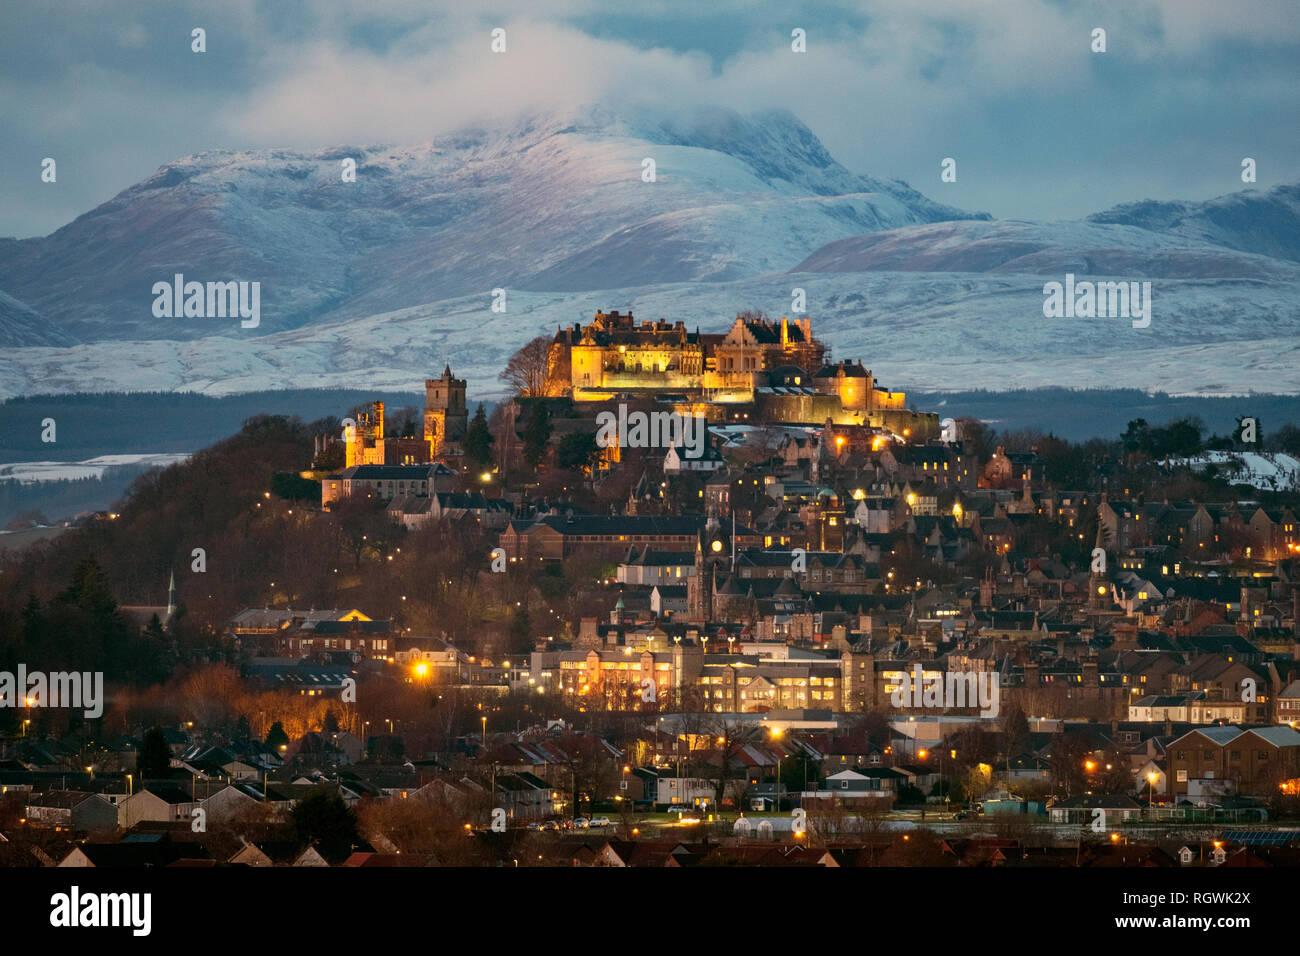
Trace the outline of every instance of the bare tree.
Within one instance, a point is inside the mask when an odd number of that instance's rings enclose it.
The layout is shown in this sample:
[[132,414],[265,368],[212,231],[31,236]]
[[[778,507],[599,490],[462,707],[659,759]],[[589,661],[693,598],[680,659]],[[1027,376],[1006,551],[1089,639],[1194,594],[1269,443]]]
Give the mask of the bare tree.
[[541,335],[532,339],[512,355],[499,378],[513,388],[516,397],[546,397],[554,394],[553,383],[549,374],[551,338]]

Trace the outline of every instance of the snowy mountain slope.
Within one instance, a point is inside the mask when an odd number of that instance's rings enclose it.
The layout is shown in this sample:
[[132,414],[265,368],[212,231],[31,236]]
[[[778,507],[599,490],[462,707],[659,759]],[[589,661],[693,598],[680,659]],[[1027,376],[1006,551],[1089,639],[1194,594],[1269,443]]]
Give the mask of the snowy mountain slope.
[[9,295],[0,291],[0,341],[12,348],[36,346],[64,346],[73,344],[76,340],[51,323],[33,309]]
[[[513,350],[533,336],[615,307],[721,332],[743,308],[788,315],[793,287],[805,288],[814,330],[842,358],[862,358],[886,384],[911,390],[1050,386],[1127,387],[1181,394],[1300,393],[1300,259],[1294,239],[1298,186],[1238,193],[1204,203],[1132,203],[1078,222],[989,221],[933,202],[900,182],[856,175],[836,163],[807,128],[784,112],[750,116],[706,108],[684,117],[588,107],[524,118],[504,129],[459,131],[428,146],[210,153],[177,161],[47,238],[1,241],[0,309],[0,396],[99,390],[195,390],[218,396],[265,389],[331,386],[413,389],[448,361],[478,397],[502,394],[497,375]],[[1043,284],[1071,272],[1080,277],[1152,281],[1152,326],[1134,330],[1127,320],[1043,319]],[[190,280],[261,280],[262,323],[247,331],[236,320],[153,319],[150,287],[180,271]],[[358,158],[357,183],[340,182],[340,160]],[[490,311],[493,288],[508,289],[508,312]],[[657,182],[642,182],[642,159],[655,158]]]
[[1134,279],[1177,278],[1197,279],[1224,278],[1293,281],[1300,277],[1300,268],[1288,261],[1234,250],[1177,234],[1166,235],[1129,225],[1066,221],[1045,223],[1014,220],[990,222],[957,221],[900,228],[837,240],[822,247],[790,271],[795,272],[851,272],[884,271],[1015,273],[1059,278],[1064,275],[1126,277]]
[[1300,262],[1300,184],[1284,184],[1262,191],[1252,187],[1204,202],[1179,202],[1147,201],[1123,204],[1087,217],[1087,221],[1102,224],[1131,225],[1161,234],[1211,243],[1231,249]]
[[472,398],[500,395],[505,390],[496,377],[512,351],[534,335],[589,318],[599,308],[630,308],[638,317],[681,319],[692,328],[717,331],[726,327],[739,308],[762,309],[775,316],[788,314],[792,287],[805,288],[815,334],[830,343],[837,358],[861,358],[885,385],[909,390],[1056,386],[1134,388],[1178,394],[1220,395],[1300,392],[1300,282],[1221,279],[1155,281],[1152,325],[1137,330],[1125,319],[1043,319],[1042,278],[1018,275],[963,273],[871,272],[834,274],[786,274],[707,284],[687,282],[587,293],[544,293],[509,290],[507,314],[492,313],[486,293],[355,319],[338,319],[284,332],[231,339],[99,343],[58,349],[36,348],[0,353],[0,395],[130,389],[192,390],[219,396],[262,389],[367,385],[377,389],[416,390],[446,362],[469,381]]
[[[729,280],[784,269],[830,240],[867,231],[970,215],[933,202],[901,183],[856,175],[836,164],[810,131],[786,112],[747,117],[715,108],[680,120],[646,111],[588,107],[522,119],[505,129],[461,131],[425,147],[337,148],[306,153],[281,150],[207,153],[178,160],[46,238],[5,243],[0,258],[0,287],[85,341],[237,335],[239,323],[218,319],[154,319],[152,285],[181,272],[189,281],[260,280],[262,329],[281,332],[331,316],[363,316],[502,287],[581,290],[667,282]],[[357,158],[356,183],[341,182],[341,160]],[[642,160],[655,159],[656,182],[642,182]]]

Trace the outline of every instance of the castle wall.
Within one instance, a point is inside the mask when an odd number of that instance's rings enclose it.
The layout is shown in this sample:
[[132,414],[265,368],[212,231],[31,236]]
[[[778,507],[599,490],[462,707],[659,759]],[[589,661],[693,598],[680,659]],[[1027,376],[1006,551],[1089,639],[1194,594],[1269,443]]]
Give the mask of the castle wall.
[[887,409],[872,412],[869,416],[869,425],[887,428],[901,435],[905,434],[909,442],[915,443],[939,438],[940,432],[938,414],[914,412],[904,409]]
[[829,419],[836,421],[844,415],[839,396],[834,394],[811,393],[796,395],[784,395],[759,392],[754,396],[759,419],[764,421],[819,424]]

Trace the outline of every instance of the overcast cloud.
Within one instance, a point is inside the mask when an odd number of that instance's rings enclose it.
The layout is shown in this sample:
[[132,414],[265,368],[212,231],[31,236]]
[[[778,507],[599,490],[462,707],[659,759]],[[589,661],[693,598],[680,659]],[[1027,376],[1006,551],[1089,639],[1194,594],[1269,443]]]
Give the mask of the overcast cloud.
[[[961,0],[929,3],[877,0],[797,6],[738,2],[519,2],[475,5],[397,0],[156,4],[142,0],[41,4],[23,0],[0,9],[0,236],[43,236],[180,156],[209,149],[425,142],[461,125],[494,122],[517,112],[634,99],[665,105],[715,103],[740,110],[785,107],[807,123],[839,161],[855,171],[904,179],[936,200],[1012,218],[1071,218],[1138,198],[1203,199],[1240,189],[1241,157],[1256,158],[1260,188],[1299,179],[1300,23],[1294,0],[1138,0],[1121,3]],[[40,161],[48,155],[58,159],[58,184],[40,183]],[[489,32],[497,26],[507,29],[508,53],[489,53]],[[957,158],[958,182],[939,182],[940,160]],[[190,29],[206,28],[208,53],[190,52]],[[1108,30],[1105,55],[1088,49],[1094,26]],[[790,52],[790,31],[807,30],[807,54]]]

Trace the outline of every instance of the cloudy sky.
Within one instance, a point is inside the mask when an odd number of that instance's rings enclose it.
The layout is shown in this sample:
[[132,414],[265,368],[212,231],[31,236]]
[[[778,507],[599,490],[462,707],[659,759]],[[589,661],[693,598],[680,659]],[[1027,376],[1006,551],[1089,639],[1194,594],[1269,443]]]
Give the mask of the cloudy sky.
[[[1067,219],[1140,198],[1201,200],[1239,189],[1242,157],[1257,159],[1259,188],[1300,180],[1300,21],[1295,0],[1127,0],[1111,3],[1062,0],[875,0],[801,5],[720,0],[556,0],[480,3],[403,0],[221,1],[86,0],[58,4],[5,0],[0,18],[0,236],[46,235],[177,157],[209,149],[427,142],[448,129],[506,118],[519,111],[633,99],[666,105],[714,103],[744,110],[787,108],[809,125],[838,160],[855,171],[904,179],[934,199],[1008,218]],[[492,55],[488,35],[495,26],[507,29],[507,54]],[[58,160],[58,183],[40,183],[40,163],[48,155]],[[951,155],[958,163],[958,182],[940,183],[940,160]],[[807,32],[807,53],[792,54],[789,39],[795,27]],[[207,53],[190,52],[190,30],[207,30]],[[1094,27],[1107,30],[1107,53],[1089,50]]]

